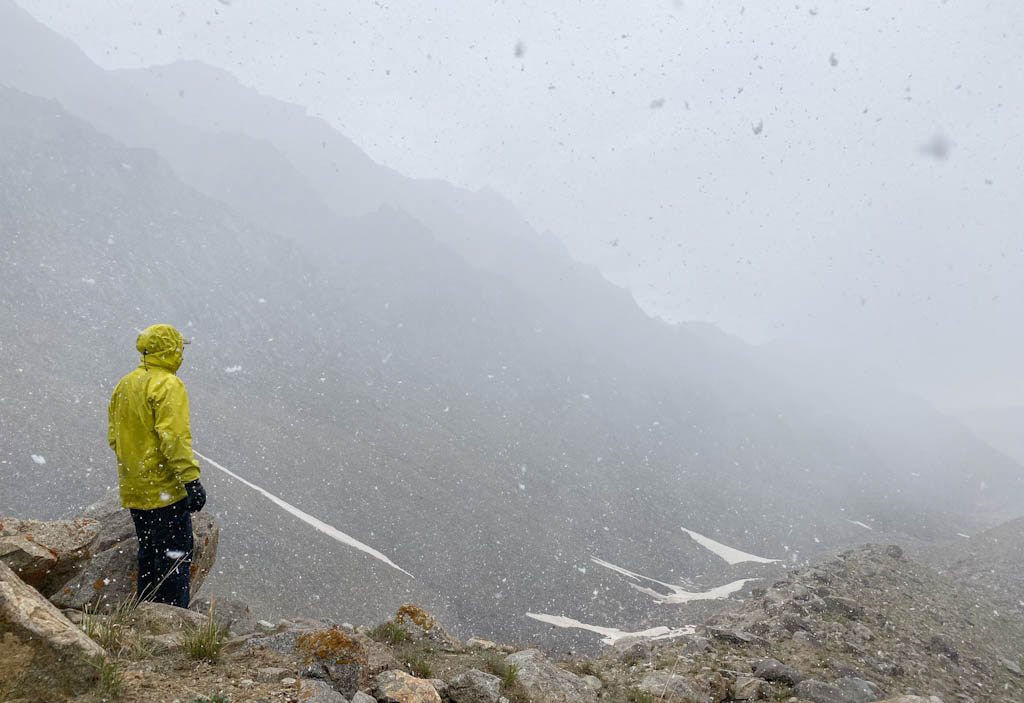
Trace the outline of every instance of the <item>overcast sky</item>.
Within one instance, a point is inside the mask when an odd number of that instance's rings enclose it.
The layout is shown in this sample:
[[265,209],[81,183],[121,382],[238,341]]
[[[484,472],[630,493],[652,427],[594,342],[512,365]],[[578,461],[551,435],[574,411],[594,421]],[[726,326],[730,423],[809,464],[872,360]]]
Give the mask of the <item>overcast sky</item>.
[[647,310],[671,320],[707,320],[752,342],[798,342],[876,362],[945,406],[1024,405],[1024,205],[1024,4],[1016,0],[905,0],[881,2],[714,2],[710,0],[616,0],[607,2],[434,0],[281,3],[273,0],[189,0],[177,2],[18,0],[39,19],[73,39],[104,67],[135,67],[189,58],[223,67],[263,92],[301,104],[330,121],[380,161],[410,175],[438,177],[472,188],[490,186],[517,202],[531,222],[560,236],[578,258],[596,264],[612,280],[629,287]]

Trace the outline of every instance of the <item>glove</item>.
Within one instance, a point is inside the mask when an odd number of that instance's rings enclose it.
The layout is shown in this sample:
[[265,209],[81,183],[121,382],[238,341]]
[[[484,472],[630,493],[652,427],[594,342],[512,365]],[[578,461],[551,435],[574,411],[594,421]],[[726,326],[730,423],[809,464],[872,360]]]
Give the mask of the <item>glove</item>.
[[187,507],[190,512],[197,512],[202,510],[206,502],[206,492],[199,480],[197,479],[184,485],[187,495]]

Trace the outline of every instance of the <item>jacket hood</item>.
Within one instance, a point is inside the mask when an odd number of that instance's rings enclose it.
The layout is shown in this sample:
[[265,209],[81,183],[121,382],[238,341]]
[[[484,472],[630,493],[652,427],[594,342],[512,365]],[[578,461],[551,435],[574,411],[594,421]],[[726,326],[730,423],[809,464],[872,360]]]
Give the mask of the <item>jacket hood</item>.
[[143,355],[139,366],[148,367],[154,366],[166,369],[174,373],[181,366],[182,360],[183,346],[187,343],[182,334],[173,326],[166,324],[156,324],[148,327],[138,335],[135,348]]

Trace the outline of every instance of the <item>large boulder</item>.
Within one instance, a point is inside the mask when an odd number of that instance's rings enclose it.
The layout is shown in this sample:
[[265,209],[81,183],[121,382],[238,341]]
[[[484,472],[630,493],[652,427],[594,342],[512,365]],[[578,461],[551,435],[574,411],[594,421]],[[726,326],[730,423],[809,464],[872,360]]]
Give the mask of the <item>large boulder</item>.
[[[134,595],[137,582],[137,559],[138,543],[132,526],[132,535],[114,543],[111,547],[97,554],[85,564],[77,575],[52,594],[51,601],[60,608],[82,609],[89,605],[104,608],[115,606]],[[215,561],[219,535],[219,527],[214,517],[205,513],[197,513],[192,515],[193,535],[195,548],[191,569],[191,591],[193,595],[197,594]]]
[[448,698],[454,703],[497,703],[501,697],[500,686],[501,682],[498,677],[475,669],[470,670],[457,676],[450,681],[448,689]]
[[435,688],[429,681],[414,677],[404,672],[395,670],[389,670],[378,675],[374,681],[373,690],[375,698],[381,703],[441,703],[441,699]]
[[120,495],[118,488],[109,491],[98,501],[85,508],[78,517],[94,520],[100,523],[101,527],[98,547],[99,551],[107,550],[117,544],[135,536],[134,524],[129,510],[122,508]]
[[541,652],[535,649],[528,649],[509,655],[504,662],[517,668],[517,680],[531,699],[553,703],[595,703],[597,698],[596,693],[578,676],[558,667],[547,659]]
[[646,675],[641,681],[639,689],[666,703],[710,703],[710,698],[704,693],[690,680],[680,675],[665,671],[655,671]]
[[37,591],[23,582],[8,566],[0,562],[0,673],[0,691],[6,699],[29,698],[36,700],[66,699],[88,691],[96,680],[96,670],[90,662],[104,655],[103,649],[69,621]]
[[100,523],[89,519],[78,519],[47,522],[9,518],[0,518],[0,560],[13,570],[24,582],[49,596],[75,575],[96,551],[100,535]]
[[799,683],[794,690],[795,694],[800,698],[816,703],[871,703],[878,700],[881,693],[877,685],[863,679],[852,677],[845,677],[838,680],[834,685],[811,679],[807,679]]

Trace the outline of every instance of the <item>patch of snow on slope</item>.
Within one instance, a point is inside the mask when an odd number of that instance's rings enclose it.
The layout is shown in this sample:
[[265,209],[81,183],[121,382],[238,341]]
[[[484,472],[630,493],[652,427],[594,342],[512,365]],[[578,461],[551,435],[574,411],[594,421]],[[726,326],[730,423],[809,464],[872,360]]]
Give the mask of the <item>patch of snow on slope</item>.
[[690,592],[680,586],[663,582],[652,578],[641,575],[595,557],[590,560],[595,563],[634,580],[645,580],[659,585],[670,590],[671,594],[663,594],[651,589],[632,583],[628,584],[633,588],[651,597],[660,604],[679,604],[696,601],[707,600],[723,600],[742,589],[747,582],[760,579],[742,579],[702,592]]
[[872,527],[860,521],[850,520],[846,521],[852,524],[861,527],[870,531],[874,531]]
[[695,541],[727,562],[728,564],[733,565],[744,562],[769,563],[779,562],[779,559],[772,559],[756,556],[725,545],[686,528],[680,528],[686,533]]
[[542,614],[526,613],[526,617],[561,628],[580,629],[596,633],[602,636],[601,641],[607,645],[613,645],[619,640],[629,637],[640,637],[655,640],[666,639],[682,635],[691,634],[695,631],[693,627],[670,628],[665,626],[660,626],[637,632],[627,632],[617,628],[604,627],[589,625],[568,617]]
[[198,452],[193,452],[197,456],[216,468],[263,495],[283,509],[310,525],[319,531],[346,545],[368,554],[394,568],[411,577],[410,573],[398,566],[382,553],[310,515],[245,479]]

